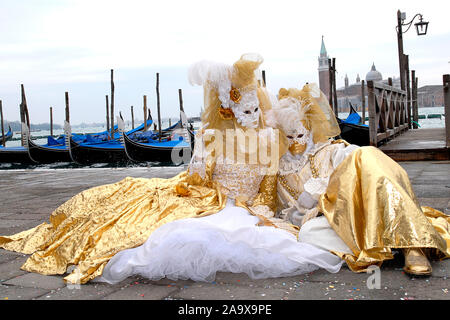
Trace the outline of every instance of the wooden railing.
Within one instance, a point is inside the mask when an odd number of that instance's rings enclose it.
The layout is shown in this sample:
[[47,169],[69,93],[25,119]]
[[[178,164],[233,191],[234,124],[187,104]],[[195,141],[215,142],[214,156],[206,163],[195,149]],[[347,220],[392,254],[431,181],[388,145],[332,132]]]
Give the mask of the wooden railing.
[[398,88],[380,83],[375,83],[372,81],[367,81],[368,97],[369,129],[370,145],[377,147],[395,136],[400,134],[408,129],[408,115],[407,92]]
[[444,104],[445,124],[446,140],[446,144],[447,148],[450,148],[450,74],[445,74],[447,75],[443,75],[443,86]]

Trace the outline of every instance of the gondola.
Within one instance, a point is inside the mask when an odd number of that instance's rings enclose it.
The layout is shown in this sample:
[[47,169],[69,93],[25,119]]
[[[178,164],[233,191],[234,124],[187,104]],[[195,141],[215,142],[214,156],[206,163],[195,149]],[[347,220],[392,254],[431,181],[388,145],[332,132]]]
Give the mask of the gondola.
[[8,131],[4,136],[0,136],[0,144],[2,144],[7,141],[11,139],[13,137],[13,133],[10,126],[9,125],[9,129]]
[[[124,163],[129,161],[122,142],[121,133],[114,134],[114,139],[107,141],[100,141],[88,138],[86,142],[79,142],[75,141],[70,133],[70,129],[66,124],[66,129],[67,143],[70,147],[69,152],[71,160],[77,164],[88,165],[98,163]],[[125,133],[131,135],[136,133],[136,132],[144,130],[144,123],[142,125]],[[151,127],[152,121],[150,118],[147,122],[147,127]]]
[[28,136],[27,143],[27,147],[29,156],[34,162],[47,164],[57,162],[72,162],[67,146],[63,144],[52,145],[50,141],[55,140],[55,139],[49,136],[48,139],[48,143],[44,145],[39,145],[35,143]]
[[[33,142],[28,134],[28,145],[27,145],[29,156],[34,162],[44,164],[59,162],[73,162],[69,152],[69,148],[67,147],[65,135],[63,135],[56,139],[51,136],[47,136],[47,144],[43,145],[39,145]],[[107,131],[97,133],[85,135],[86,134],[72,134],[72,138],[75,142],[80,143],[89,141],[93,141],[100,142],[108,140],[109,134]],[[115,136],[117,133],[117,126],[115,126]]]
[[132,140],[126,135],[124,135],[124,144],[127,157],[132,160],[138,162],[155,162],[179,164],[185,160],[185,157],[190,157],[191,148],[189,143],[185,141],[182,136],[177,136],[182,139],[176,140],[170,140],[166,139],[161,141],[157,140],[149,142],[137,142]]
[[[154,162],[178,164],[189,161],[191,156],[191,148],[193,148],[194,135],[192,130],[187,128],[187,121],[180,120],[174,125],[166,129],[162,130],[161,141],[159,138],[159,134],[155,133],[144,140],[132,139],[130,135],[124,134],[123,137],[125,151],[128,158],[136,162]],[[119,119],[119,130],[123,130],[123,118]],[[184,112],[181,116],[185,118]]]
[[[29,157],[27,148],[23,146],[10,147],[6,147],[0,146],[0,163],[9,163],[29,165],[37,163],[34,161]],[[27,129],[29,128],[25,126],[26,130]],[[21,126],[24,128],[24,125]]]
[[69,151],[70,157],[72,161],[78,164],[84,165],[88,165],[96,163],[115,163],[126,162],[128,159],[125,153],[124,148],[121,142],[117,140],[112,140],[107,142],[95,143],[90,142],[86,143],[83,142],[81,143],[74,141],[72,137],[70,137],[70,147]]
[[10,147],[6,147],[0,146],[0,163],[14,163],[27,164],[25,165],[31,164],[35,164],[35,162],[34,161],[30,159],[27,148],[23,147],[24,146]]
[[340,119],[337,116],[336,118],[339,124],[340,130],[341,130],[340,137],[350,143],[355,144],[361,146],[366,146],[370,145],[369,130],[369,126],[361,124],[361,118],[357,112],[350,103],[350,112],[348,117],[344,120]]

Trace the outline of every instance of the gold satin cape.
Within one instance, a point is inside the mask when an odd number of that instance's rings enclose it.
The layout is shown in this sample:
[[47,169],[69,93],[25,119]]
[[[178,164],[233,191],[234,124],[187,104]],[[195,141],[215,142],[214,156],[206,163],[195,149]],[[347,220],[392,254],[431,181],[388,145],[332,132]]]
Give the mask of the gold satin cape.
[[49,275],[54,274],[64,274],[70,265],[78,265],[78,269],[63,279],[67,282],[83,284],[101,274],[107,262],[119,251],[141,245],[146,241],[152,232],[165,223],[180,219],[203,216],[217,212],[225,207],[226,197],[213,182],[204,182],[197,173],[190,176],[187,170],[170,179],[153,178],[149,179],[128,177],[116,183],[95,187],[81,192],[56,209],[50,216],[50,223],[44,223],[33,228],[8,237],[0,235],[0,247],[9,250],[31,255],[22,267],[23,270]]
[[391,248],[428,248],[427,254],[436,258],[450,257],[450,217],[439,211],[429,207],[421,207],[418,202],[414,193],[408,176],[404,169],[389,157],[375,147],[361,147],[345,158],[330,177],[329,184],[326,191],[319,199],[319,209],[326,217],[332,227],[352,251],[354,255],[333,252],[344,259],[351,270],[358,272],[364,272],[370,264],[381,265],[384,260],[393,258]]

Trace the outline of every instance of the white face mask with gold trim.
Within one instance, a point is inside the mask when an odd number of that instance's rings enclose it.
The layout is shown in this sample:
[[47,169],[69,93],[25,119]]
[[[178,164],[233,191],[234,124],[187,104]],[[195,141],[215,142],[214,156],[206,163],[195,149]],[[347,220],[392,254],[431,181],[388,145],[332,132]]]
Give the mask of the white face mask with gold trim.
[[233,112],[238,123],[243,126],[249,128],[257,128],[259,124],[260,111],[259,102],[256,91],[254,90],[242,93],[239,103],[235,103],[234,101],[230,101],[230,106]]
[[287,130],[286,134],[286,138],[287,136],[289,142],[289,146],[290,146],[295,143],[299,144],[300,145],[306,145],[309,140],[311,133],[309,130],[307,130],[301,122],[299,122],[296,128],[292,128],[291,130]]
[[239,89],[232,87],[227,83],[219,88],[219,99],[223,108],[232,110],[237,122],[244,127],[249,128],[257,128],[259,124],[259,118],[260,114],[259,101],[255,87],[251,86],[243,89]]
[[309,143],[311,143],[311,139],[312,135],[310,131],[305,128],[301,122],[299,122],[297,127],[287,131],[286,136],[289,142],[289,150],[293,155],[297,155],[303,153],[307,148]]

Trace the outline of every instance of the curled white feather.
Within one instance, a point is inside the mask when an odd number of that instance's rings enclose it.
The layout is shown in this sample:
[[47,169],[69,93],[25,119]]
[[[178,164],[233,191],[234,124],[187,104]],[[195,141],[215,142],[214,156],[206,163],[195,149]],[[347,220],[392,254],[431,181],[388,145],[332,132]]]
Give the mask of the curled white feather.
[[204,85],[208,81],[218,88],[221,84],[225,83],[230,82],[230,78],[232,70],[231,66],[224,64],[206,60],[203,60],[198,62],[191,65],[188,71],[188,80],[191,85]]

